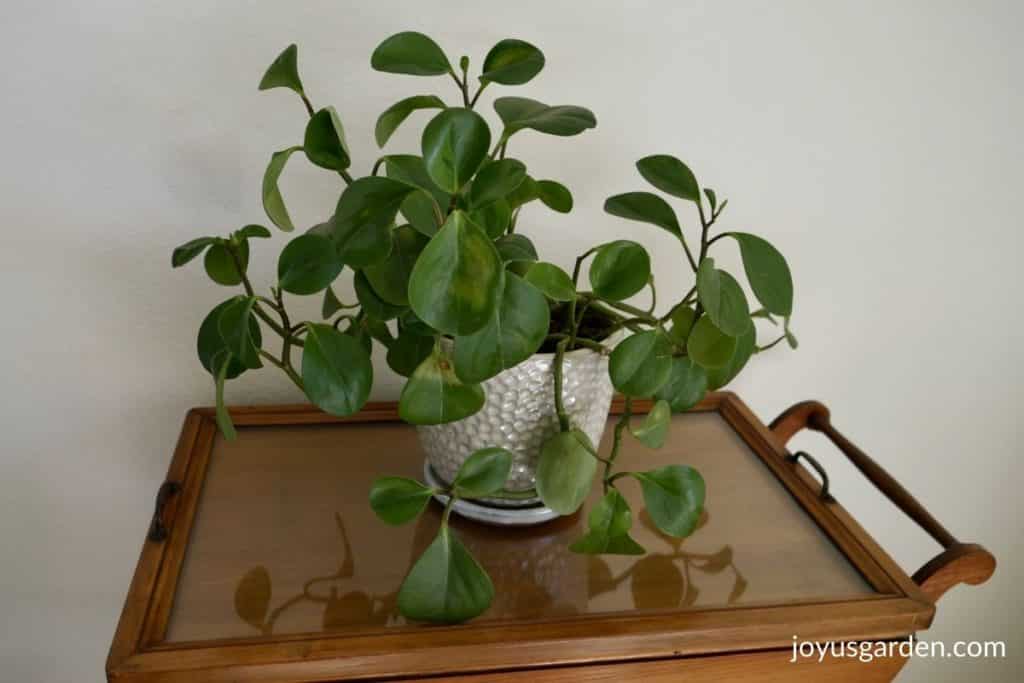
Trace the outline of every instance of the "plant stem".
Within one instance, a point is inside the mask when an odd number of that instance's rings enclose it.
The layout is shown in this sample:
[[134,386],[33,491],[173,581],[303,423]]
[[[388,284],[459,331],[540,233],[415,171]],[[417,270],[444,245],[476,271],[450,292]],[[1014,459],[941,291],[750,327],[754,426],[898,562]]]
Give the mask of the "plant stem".
[[488,82],[482,81],[481,82],[476,92],[469,103],[469,108],[472,109],[474,108],[480,96],[487,85]]
[[305,392],[304,386],[300,377],[294,369],[269,353],[260,348],[259,352],[260,356],[283,371],[301,391]]
[[[575,344],[580,347],[588,348],[598,352],[604,355],[610,354],[611,349],[591,339],[576,337]],[[547,339],[562,340],[567,340],[571,339],[570,334],[560,333],[548,334]]]
[[449,73],[458,86],[463,99],[464,107],[471,108],[468,92],[465,82],[459,78],[455,72],[450,70]]
[[651,304],[648,310],[648,314],[653,315],[656,308],[657,302],[657,295],[655,283],[653,276],[651,276],[648,283],[650,287],[651,291]]
[[659,325],[661,321],[643,310],[623,302],[601,299],[592,292],[583,292],[582,295],[599,301],[604,304],[620,310],[630,314],[639,320],[651,325]]
[[448,500],[445,506],[441,522],[441,528],[447,527],[450,514],[456,500],[456,498],[454,491],[447,491]]
[[571,429],[569,418],[565,410],[562,393],[563,387],[563,362],[566,347],[570,340],[567,338],[560,341],[556,346],[556,351],[555,362],[553,370],[554,376],[554,397],[556,413],[559,421],[560,431],[567,432]]
[[310,101],[304,92],[300,91],[299,94],[306,109],[308,114],[311,117],[315,115],[315,111]]
[[679,237],[688,261],[693,271],[696,272],[698,267],[697,263],[694,259],[691,251],[686,241],[684,236],[680,233]]
[[761,352],[766,351],[772,348],[778,344],[786,338],[785,333],[778,338],[766,345],[757,347],[756,352],[760,353]]
[[614,428],[613,439],[613,445],[608,459],[605,463],[605,467],[603,480],[605,494],[614,479],[611,473],[612,468],[620,450],[623,432],[628,425],[632,415],[632,399],[628,394],[625,398],[624,410]]

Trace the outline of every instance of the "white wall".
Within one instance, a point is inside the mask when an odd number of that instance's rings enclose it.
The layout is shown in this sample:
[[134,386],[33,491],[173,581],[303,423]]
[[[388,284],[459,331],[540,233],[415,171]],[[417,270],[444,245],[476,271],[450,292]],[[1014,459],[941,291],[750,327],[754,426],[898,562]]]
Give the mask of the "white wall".
[[[155,3],[6,0],[0,15],[0,220],[0,300],[3,304],[0,379],[0,541],[0,666],[9,680],[98,680],[159,483],[187,407],[212,402],[212,384],[194,358],[194,331],[207,310],[228,294],[193,271],[170,271],[170,250],[195,235],[226,232],[263,217],[259,197],[260,176],[271,151],[300,141],[304,112],[289,92],[255,90],[263,68],[286,43],[299,42],[302,75],[315,104],[335,103],[345,120],[358,170],[365,173],[376,152],[371,133],[378,112],[407,94],[450,89],[450,82],[383,75],[368,68],[375,43],[397,30],[422,29],[457,57],[463,50],[477,60],[501,37],[524,37],[544,49],[549,65],[522,95],[592,107],[600,126],[577,140],[522,134],[512,148],[537,174],[563,180],[574,192],[578,207],[566,218],[534,209],[522,223],[549,259],[566,265],[585,246],[628,233],[651,248],[663,293],[690,286],[679,253],[668,235],[602,214],[603,197],[643,186],[631,164],[646,153],[672,152],[689,162],[703,181],[731,200],[724,226],[762,233],[788,254],[798,286],[794,322],[801,350],[766,354],[734,387],[766,421],[797,399],[822,398],[832,407],[835,422],[885,465],[963,538],[985,543],[1002,562],[994,580],[981,589],[960,588],[943,599],[928,639],[1006,639],[1011,657],[1003,662],[914,661],[902,680],[1014,680],[1021,648],[1020,450],[1019,411],[1023,328],[1017,308],[1022,227],[1016,202],[1024,181],[1019,138],[1022,5],[1010,2],[433,2],[253,2],[200,0]],[[938,551],[934,544],[879,497],[823,441],[801,440],[828,463],[840,499],[909,571]],[[330,175],[297,161],[287,170],[283,188],[297,222],[305,226],[328,215],[339,188]],[[264,403],[301,399],[283,378],[266,370],[230,385],[230,401]],[[252,274],[269,285],[283,237],[254,250]],[[422,115],[398,134],[392,149],[415,148]],[[376,398],[395,398],[397,384],[382,367]]]

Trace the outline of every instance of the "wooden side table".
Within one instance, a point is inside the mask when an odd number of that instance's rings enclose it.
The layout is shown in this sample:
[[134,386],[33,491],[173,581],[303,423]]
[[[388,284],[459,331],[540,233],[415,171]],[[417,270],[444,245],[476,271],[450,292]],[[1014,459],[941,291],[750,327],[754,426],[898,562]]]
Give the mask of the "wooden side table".
[[[106,663],[110,681],[302,681],[430,679],[436,681],[708,681],[742,677],[752,680],[890,680],[906,662],[898,656],[865,661],[842,657],[792,662],[793,640],[898,640],[930,626],[938,596],[958,582],[981,583],[991,575],[996,561],[980,546],[959,543],[890,477],[832,427],[826,409],[818,403],[798,404],[766,428],[733,393],[710,394],[693,412],[675,416],[667,445],[656,451],[629,439],[620,461],[637,470],[678,462],[697,466],[708,484],[707,511],[697,532],[683,541],[664,536],[641,513],[632,534],[649,552],[641,557],[576,555],[567,546],[584,532],[586,512],[529,529],[499,529],[452,518],[456,531],[491,575],[498,593],[490,610],[471,623],[446,627],[409,624],[396,612],[396,595],[404,575],[436,531],[440,507],[433,504],[417,523],[394,529],[377,520],[366,502],[371,480],[384,474],[418,477],[423,460],[414,429],[397,421],[395,404],[372,404],[354,418],[337,419],[307,406],[232,409],[240,438],[230,443],[219,437],[210,408],[189,411]],[[887,495],[945,548],[911,578],[859,526],[801,462],[820,468],[815,459],[790,456],[784,443],[805,426],[823,432]],[[642,508],[638,489],[623,487],[635,511]]]

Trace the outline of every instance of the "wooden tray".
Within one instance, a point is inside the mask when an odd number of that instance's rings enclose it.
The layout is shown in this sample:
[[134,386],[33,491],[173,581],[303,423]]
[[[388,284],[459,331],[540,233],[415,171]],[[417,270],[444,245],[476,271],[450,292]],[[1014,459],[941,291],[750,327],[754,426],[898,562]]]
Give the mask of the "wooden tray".
[[[566,547],[583,533],[586,512],[531,529],[500,529],[454,519],[454,528],[492,576],[498,594],[490,610],[470,623],[445,628],[408,624],[396,613],[395,597],[403,576],[438,528],[439,507],[432,503],[419,522],[395,529],[375,519],[366,499],[371,481],[382,474],[418,477],[423,457],[413,428],[398,421],[395,404],[372,404],[352,419],[333,418],[307,405],[232,409],[240,438],[230,443],[218,436],[211,408],[189,411],[106,663],[109,680],[144,681],[242,680],[306,681],[457,676],[451,680],[600,680],[609,671],[620,681],[625,662],[632,677],[671,680],[688,666],[693,680],[714,679],[737,665],[755,673],[790,656],[793,640],[897,639],[930,626],[937,596],[959,580],[980,583],[990,576],[995,561],[980,547],[960,544],[876,465],[832,428],[823,405],[800,403],[766,428],[733,393],[716,393],[688,413],[675,416],[667,445],[653,451],[628,438],[619,462],[634,470],[681,462],[699,468],[708,484],[706,515],[697,531],[684,542],[661,535],[643,514],[634,523],[634,536],[649,552],[644,557],[589,557],[570,553]],[[894,501],[948,548],[911,579],[783,448],[790,435],[805,425],[824,432]],[[621,487],[635,510],[642,508],[638,486]],[[805,670],[812,681],[825,670]]]

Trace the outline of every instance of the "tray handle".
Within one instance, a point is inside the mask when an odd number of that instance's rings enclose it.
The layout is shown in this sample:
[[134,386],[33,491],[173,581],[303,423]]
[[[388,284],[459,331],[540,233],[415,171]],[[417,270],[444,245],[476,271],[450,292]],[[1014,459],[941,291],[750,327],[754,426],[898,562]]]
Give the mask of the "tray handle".
[[978,544],[960,542],[940,523],[896,480],[883,468],[831,425],[829,409],[818,401],[805,401],[794,405],[782,413],[769,426],[783,448],[795,434],[805,428],[821,432],[829,438],[836,446],[876,488],[942,546],[944,550],[922,566],[912,577],[930,599],[936,602],[947,590],[960,583],[978,585],[988,580],[995,570],[996,560],[990,552]]

